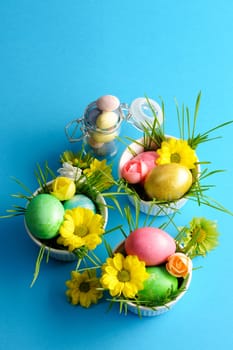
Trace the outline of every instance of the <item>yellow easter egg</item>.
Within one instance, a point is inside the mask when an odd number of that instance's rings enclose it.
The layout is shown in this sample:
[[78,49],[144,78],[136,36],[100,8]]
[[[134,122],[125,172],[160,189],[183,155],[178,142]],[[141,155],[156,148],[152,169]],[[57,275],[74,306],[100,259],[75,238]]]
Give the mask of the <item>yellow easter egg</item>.
[[104,133],[94,132],[92,134],[92,138],[96,141],[94,142],[101,143],[107,143],[113,141],[117,135],[117,132],[108,133]]
[[114,112],[103,112],[97,117],[96,122],[96,126],[100,129],[105,129],[114,128],[116,125],[118,121],[118,115]]
[[160,165],[152,169],[152,170],[147,176],[144,184],[144,188],[146,193],[150,199],[156,198],[158,200],[171,201],[180,199],[190,188],[192,184],[192,175],[189,169],[177,163],[171,163],[167,164]]
[[88,142],[89,145],[93,148],[97,149],[101,148],[104,144],[103,142],[97,142],[93,137],[89,137],[87,142]]

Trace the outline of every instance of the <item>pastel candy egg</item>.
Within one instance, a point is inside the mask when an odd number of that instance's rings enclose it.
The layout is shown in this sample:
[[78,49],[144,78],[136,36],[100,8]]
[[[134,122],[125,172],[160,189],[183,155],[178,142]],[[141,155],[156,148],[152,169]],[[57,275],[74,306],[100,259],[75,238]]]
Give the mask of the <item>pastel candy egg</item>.
[[93,132],[91,136],[92,136],[92,138],[96,141],[94,142],[101,143],[107,143],[113,141],[117,135],[117,132],[106,133],[94,132]]
[[96,142],[94,138],[92,137],[90,137],[87,139],[87,143],[93,148],[97,149],[101,148],[104,144],[103,141],[101,144],[100,142]]
[[119,99],[115,96],[111,95],[106,95],[101,97],[96,101],[97,108],[98,107],[100,110],[105,111],[111,111],[115,110],[119,107],[120,103]]
[[80,207],[89,209],[96,213],[96,209],[95,205],[91,199],[85,195],[81,194],[77,194],[69,200],[68,200],[63,203],[64,207],[65,210]]
[[64,212],[64,208],[60,201],[56,198],[49,194],[39,194],[30,201],[26,209],[25,217],[26,225],[29,230],[35,237],[45,239],[49,239],[55,237],[57,234],[60,226],[63,221]]
[[114,112],[101,112],[103,113],[99,114],[96,120],[96,126],[101,129],[108,129],[113,128],[115,127],[117,123],[119,118],[117,114]]
[[164,266],[159,266],[155,267],[147,267],[146,270],[150,276],[144,282],[144,289],[138,292],[138,299],[142,301],[158,304],[160,299],[161,300],[176,292],[178,288],[178,279],[175,277],[169,274]]
[[131,232],[125,241],[125,248],[127,255],[136,255],[141,260],[145,262],[146,266],[154,266],[159,265],[167,261],[167,258],[171,255],[175,253],[176,249],[176,245],[174,239],[168,234],[164,231],[158,228],[148,227],[142,227],[144,228],[139,228]]
[[155,198],[159,200],[171,201],[179,199],[188,191],[192,184],[192,175],[189,169],[183,166],[176,163],[170,163],[168,164],[160,165],[152,169],[152,170],[145,179],[144,188],[149,198]]

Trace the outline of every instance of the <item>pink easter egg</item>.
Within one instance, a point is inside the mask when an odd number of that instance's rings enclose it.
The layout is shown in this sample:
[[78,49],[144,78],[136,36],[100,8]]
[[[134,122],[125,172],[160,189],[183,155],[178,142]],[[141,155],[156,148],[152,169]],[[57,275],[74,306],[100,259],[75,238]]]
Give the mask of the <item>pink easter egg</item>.
[[105,95],[97,99],[96,104],[99,110],[100,109],[102,111],[110,112],[115,110],[119,107],[120,103],[119,99],[115,96],[111,95]]
[[166,262],[169,256],[175,253],[176,249],[175,241],[169,234],[162,230],[158,228],[148,227],[142,227],[144,228],[139,228],[130,233],[130,235],[126,238],[125,243],[125,248],[127,255],[136,255],[140,260],[145,262],[146,266],[156,266]]

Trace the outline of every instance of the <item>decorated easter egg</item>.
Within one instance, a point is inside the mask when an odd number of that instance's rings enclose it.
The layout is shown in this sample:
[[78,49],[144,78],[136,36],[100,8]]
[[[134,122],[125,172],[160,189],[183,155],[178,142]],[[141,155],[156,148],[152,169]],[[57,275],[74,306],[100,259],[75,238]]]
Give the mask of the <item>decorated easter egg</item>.
[[115,96],[111,95],[106,95],[101,97],[96,101],[97,108],[98,107],[100,110],[105,111],[111,111],[115,110],[119,107],[120,103],[119,99]]
[[163,300],[171,295],[171,294],[176,292],[178,288],[178,279],[175,277],[169,274],[164,266],[159,266],[155,267],[147,267],[146,270],[150,276],[144,281],[144,289],[138,292],[138,299],[142,301],[149,302],[157,304],[161,300]]
[[145,262],[146,266],[152,266],[159,265],[165,262],[169,256],[175,253],[176,249],[176,245],[174,239],[168,234],[164,231],[158,228],[148,227],[142,227],[144,228],[139,228],[131,232],[125,241],[125,248],[127,255],[135,255],[141,260]]
[[192,175],[189,169],[184,166],[180,165],[176,163],[170,163],[168,164],[160,165],[152,169],[152,170],[147,176],[145,180],[144,187],[146,193],[150,199],[156,198],[158,200],[172,201],[179,199],[189,190],[192,184]]
[[96,213],[96,208],[94,203],[90,198],[85,195],[81,194],[77,194],[69,200],[68,200],[63,203],[64,207],[65,210],[80,207],[89,209]]
[[96,120],[96,126],[101,129],[107,129],[114,128],[116,125],[118,121],[118,115],[114,112],[101,112],[103,113],[99,114]]
[[57,234],[60,226],[63,221],[64,212],[64,208],[60,201],[52,195],[48,194],[39,194],[30,201],[26,209],[25,218],[26,224],[29,230],[35,237],[45,239],[49,239],[55,237]]

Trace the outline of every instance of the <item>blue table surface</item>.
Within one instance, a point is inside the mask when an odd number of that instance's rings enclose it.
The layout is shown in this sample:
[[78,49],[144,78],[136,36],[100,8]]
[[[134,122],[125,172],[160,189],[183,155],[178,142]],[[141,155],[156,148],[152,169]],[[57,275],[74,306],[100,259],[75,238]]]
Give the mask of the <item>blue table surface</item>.
[[[36,189],[34,170],[37,163],[43,164],[46,160],[55,171],[59,164],[59,155],[67,149],[80,150],[81,143],[70,144],[65,136],[64,127],[70,120],[80,117],[88,103],[105,94],[117,95],[122,102],[130,103],[133,99],[146,95],[158,101],[163,98],[166,108],[166,129],[169,134],[176,134],[177,128],[174,98],[188,106],[193,114],[195,98],[201,89],[202,96],[197,129],[204,131],[233,118],[233,23],[233,3],[229,0],[220,1],[198,0],[194,2],[181,0],[121,0],[117,1],[107,0],[49,0],[33,1],[1,0],[0,5],[0,133],[1,137],[0,170],[1,193],[0,198],[0,216],[17,201],[10,195],[19,192],[19,186],[11,179],[14,175],[32,189]],[[218,248],[200,261],[201,269],[194,271],[191,286],[184,298],[171,310],[162,316],[141,319],[130,313],[126,316],[119,313],[117,306],[107,313],[108,302],[102,302],[88,309],[70,306],[65,297],[65,282],[69,277],[75,263],[62,263],[50,259],[48,264],[42,263],[40,276],[33,288],[30,288],[38,249],[26,234],[22,216],[11,219],[0,220],[1,243],[0,264],[1,285],[0,290],[0,350],[21,349],[144,349],[153,347],[157,349],[229,349],[233,347],[232,316],[233,309],[232,288],[233,247],[232,216],[189,201],[177,218],[178,225],[187,224],[195,216],[204,216],[211,220],[217,220],[220,233],[220,243]],[[201,146],[198,154],[201,159],[211,161],[209,169],[223,169],[227,171],[212,176],[214,186],[208,194],[232,211],[233,177],[232,146],[232,124],[212,135],[223,137]],[[123,123],[121,135],[136,138],[142,135],[130,125]],[[113,227],[120,221],[117,213],[109,212],[108,228]],[[112,162],[116,177],[119,158],[125,146],[121,144],[117,155]],[[121,238],[121,234],[113,233],[109,242],[114,246]],[[122,205],[128,205],[127,199],[122,199]],[[162,223],[160,218],[154,225]],[[124,217],[122,223],[127,225]]]

